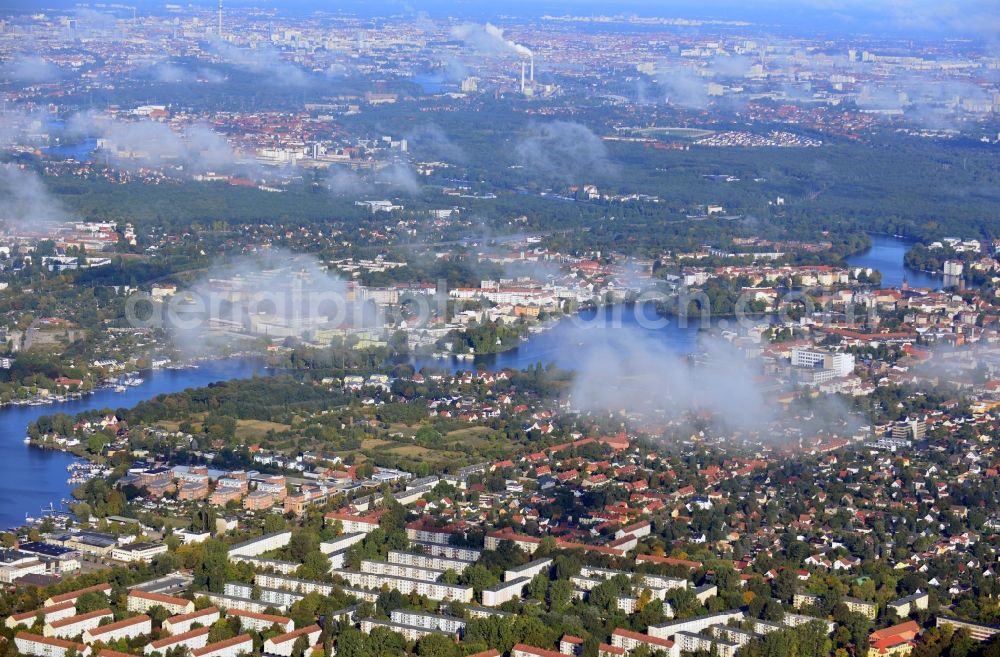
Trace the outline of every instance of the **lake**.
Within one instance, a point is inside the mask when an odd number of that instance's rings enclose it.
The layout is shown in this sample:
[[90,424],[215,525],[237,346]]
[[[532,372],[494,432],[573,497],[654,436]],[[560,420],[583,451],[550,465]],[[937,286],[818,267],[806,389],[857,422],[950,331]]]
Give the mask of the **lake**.
[[83,141],[78,143],[54,145],[41,149],[44,153],[57,159],[73,159],[79,162],[86,162],[91,160],[93,153],[97,147],[97,140],[94,138],[88,138]]
[[210,383],[239,378],[247,378],[265,370],[261,361],[253,359],[230,359],[202,362],[198,368],[178,370],[157,370],[144,373],[145,383],[128,387],[125,392],[118,393],[111,389],[103,389],[77,400],[41,406],[13,406],[0,408],[0,435],[5,455],[0,471],[0,529],[23,525],[26,514],[37,518],[41,508],[53,504],[58,508],[62,499],[69,497],[73,487],[67,483],[67,465],[77,459],[68,453],[29,446],[23,443],[27,426],[41,416],[59,413],[75,414],[93,409],[130,407],[161,394],[176,392],[189,388],[203,387]]

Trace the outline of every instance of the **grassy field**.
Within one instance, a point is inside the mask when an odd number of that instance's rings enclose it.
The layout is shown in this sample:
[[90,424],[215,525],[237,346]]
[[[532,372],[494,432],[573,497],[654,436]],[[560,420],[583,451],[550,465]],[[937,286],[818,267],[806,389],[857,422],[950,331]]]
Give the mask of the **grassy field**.
[[270,431],[277,433],[290,430],[290,425],[260,420],[238,420],[237,423],[236,433],[237,437],[249,440],[254,440],[262,438]]
[[696,139],[705,137],[714,133],[710,130],[679,127],[651,127],[649,128],[640,128],[632,131],[641,135],[658,135],[681,138]]

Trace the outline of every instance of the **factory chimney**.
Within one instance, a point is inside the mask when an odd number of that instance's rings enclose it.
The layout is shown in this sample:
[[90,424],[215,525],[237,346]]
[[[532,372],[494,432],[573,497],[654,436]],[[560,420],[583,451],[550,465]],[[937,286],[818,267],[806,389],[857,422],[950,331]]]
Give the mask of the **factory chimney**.
[[534,54],[530,55],[530,75],[529,79],[533,87],[534,81],[534,60],[533,55]]
[[217,30],[217,36],[221,39],[223,35],[223,0],[219,0],[218,5]]
[[525,68],[525,63],[523,60],[521,63],[521,67],[520,90],[523,95],[525,92],[525,86],[526,82],[525,77],[526,73]]

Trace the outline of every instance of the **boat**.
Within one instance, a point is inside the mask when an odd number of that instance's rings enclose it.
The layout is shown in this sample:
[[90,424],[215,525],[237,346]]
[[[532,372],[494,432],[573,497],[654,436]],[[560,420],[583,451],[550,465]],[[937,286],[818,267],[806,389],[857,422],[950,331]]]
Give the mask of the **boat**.
[[23,441],[25,445],[26,444],[30,444],[31,442],[31,438],[28,436],[26,436]]
[[125,385],[123,385],[119,384],[114,387],[114,391],[120,393],[124,393],[127,389]]

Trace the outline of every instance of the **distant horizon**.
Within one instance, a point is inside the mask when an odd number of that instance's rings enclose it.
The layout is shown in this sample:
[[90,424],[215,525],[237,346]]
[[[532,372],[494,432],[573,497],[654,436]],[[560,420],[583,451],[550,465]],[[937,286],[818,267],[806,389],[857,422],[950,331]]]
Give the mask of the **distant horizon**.
[[[435,19],[454,18],[502,21],[517,18],[538,18],[545,15],[612,16],[633,14],[644,17],[679,18],[748,22],[760,27],[794,30],[810,29],[825,34],[844,36],[853,34],[894,38],[962,38],[978,40],[1000,53],[1000,6],[971,0],[936,3],[929,0],[887,0],[872,2],[857,0],[806,0],[802,2],[787,0],[764,0],[750,4],[726,0],[659,2],[655,0],[628,0],[611,4],[594,0],[511,0],[500,7],[471,0],[344,0],[334,5],[316,0],[223,0],[226,7],[242,9],[257,8],[275,9],[288,16],[319,11],[331,14],[341,12],[362,16],[424,16]],[[79,3],[72,0],[46,0],[44,7],[30,0],[9,0],[3,4],[3,11],[22,13],[83,9],[88,4],[99,11],[107,11],[110,7],[94,7],[97,3]],[[216,7],[216,0],[200,0],[171,2],[140,0],[133,4],[140,13],[162,15],[169,4],[208,10]],[[125,11],[126,5],[114,9]]]

